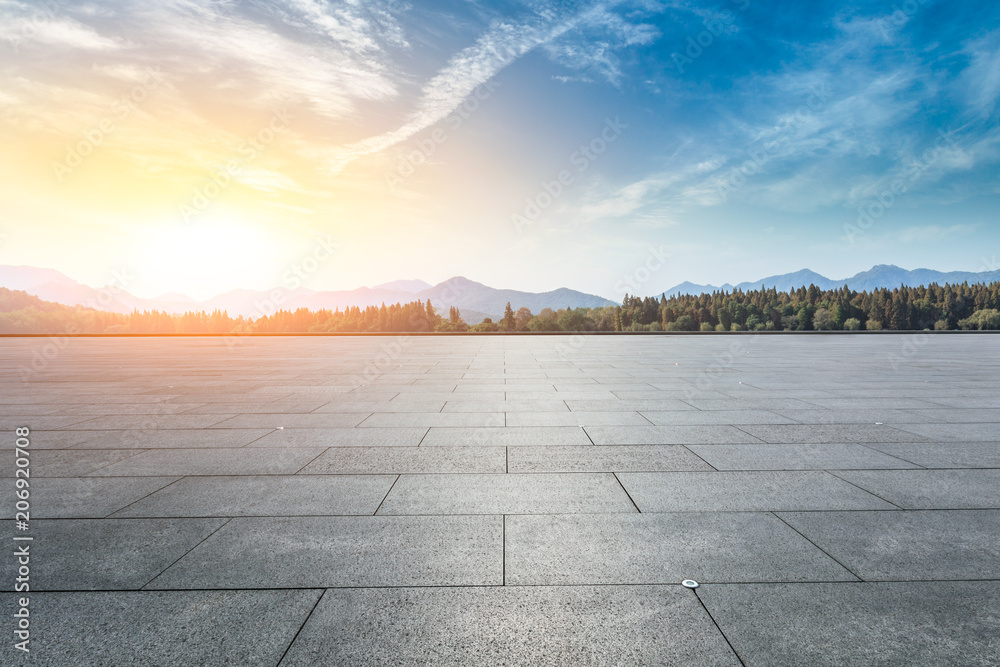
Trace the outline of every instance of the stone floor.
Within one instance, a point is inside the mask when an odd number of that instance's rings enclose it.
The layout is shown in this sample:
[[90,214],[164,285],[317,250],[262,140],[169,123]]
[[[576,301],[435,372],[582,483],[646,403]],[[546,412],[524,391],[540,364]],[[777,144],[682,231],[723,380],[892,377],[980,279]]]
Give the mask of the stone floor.
[[[30,535],[30,661],[12,647],[17,594],[4,593],[2,664],[54,665],[672,664],[677,665],[997,665],[1000,657],[1000,336],[907,334],[829,336],[360,337],[0,339],[2,417],[8,553],[0,569],[8,592],[17,576],[13,537]],[[19,532],[14,526],[15,427],[30,427],[30,528]]]

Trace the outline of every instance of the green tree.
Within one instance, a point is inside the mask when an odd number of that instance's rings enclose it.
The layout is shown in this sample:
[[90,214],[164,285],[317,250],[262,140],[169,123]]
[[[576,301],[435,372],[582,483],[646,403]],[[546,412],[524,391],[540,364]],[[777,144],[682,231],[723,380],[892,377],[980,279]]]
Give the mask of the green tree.
[[814,306],[810,304],[806,304],[800,308],[797,314],[801,330],[813,330],[813,320],[816,310]]
[[503,318],[499,324],[501,331],[515,331],[516,327],[516,318],[510,302],[507,302]]
[[982,309],[974,312],[970,317],[960,320],[958,324],[960,328],[968,330],[974,329],[983,330],[991,330],[1000,329],[1000,310],[994,309]]
[[533,316],[529,308],[525,307],[520,307],[515,314],[515,326],[517,331],[524,331],[528,330],[528,324],[531,320]]
[[833,314],[827,308],[818,308],[813,317],[813,325],[816,330],[833,330],[838,329],[837,323]]

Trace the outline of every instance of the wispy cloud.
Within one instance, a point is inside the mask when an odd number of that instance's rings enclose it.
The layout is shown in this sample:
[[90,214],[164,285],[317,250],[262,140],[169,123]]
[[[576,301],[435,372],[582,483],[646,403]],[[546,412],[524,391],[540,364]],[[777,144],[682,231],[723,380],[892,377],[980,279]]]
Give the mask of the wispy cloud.
[[471,46],[461,51],[450,59],[445,67],[423,86],[417,108],[399,128],[356,142],[336,151],[329,168],[332,172],[337,173],[358,158],[384,150],[405,140],[445,118],[479,87],[519,58],[538,46],[548,42],[569,30],[580,17],[574,16],[562,20],[547,12],[529,22],[521,23],[497,22]]

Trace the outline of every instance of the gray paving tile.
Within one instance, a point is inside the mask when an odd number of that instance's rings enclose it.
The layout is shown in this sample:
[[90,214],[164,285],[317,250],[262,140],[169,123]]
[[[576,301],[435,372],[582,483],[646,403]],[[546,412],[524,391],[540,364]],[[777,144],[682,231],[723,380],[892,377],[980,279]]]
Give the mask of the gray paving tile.
[[933,440],[943,442],[1000,442],[1000,428],[997,424],[989,423],[975,424],[959,423],[957,424],[895,424],[894,427],[904,432],[915,434],[915,437],[925,440]]
[[[35,519],[58,518],[103,518],[179,479],[175,477],[101,478],[77,478],[42,478],[32,480],[30,488],[30,516]],[[14,519],[14,508],[12,504],[4,509],[4,518]]]
[[624,400],[616,398],[612,400],[566,400],[567,404],[572,411],[577,412],[639,411],[697,411],[694,407],[680,399],[670,398],[635,400]]
[[794,398],[782,397],[758,398],[747,398],[721,397],[719,398],[684,398],[685,402],[700,410],[711,411],[723,411],[752,409],[776,411],[795,409],[813,409],[817,408],[812,402],[808,402]]
[[527,587],[352,589],[328,590],[291,648],[281,665],[351,664],[520,665],[545,664],[574,665],[740,665],[694,595],[680,587],[606,586],[602,587]]
[[188,477],[117,512],[116,517],[229,517],[242,516],[373,515],[397,477],[392,475],[244,476],[210,476]]
[[1000,409],[996,408],[952,408],[913,410],[907,411],[910,423],[922,422],[938,424],[942,423],[949,424],[993,424],[1000,429]]
[[222,414],[227,416],[245,414],[304,414],[319,410],[329,402],[322,400],[299,399],[291,401],[265,402],[267,401],[249,403],[245,402],[231,403],[210,403],[189,409],[184,411],[184,414],[209,414],[213,415]]
[[1000,582],[912,582],[908,583],[753,584],[711,585],[699,589],[698,594],[747,667],[779,665],[810,667],[853,665],[953,665],[984,666],[997,664],[997,619],[1000,614]]
[[636,412],[631,412],[611,411],[613,412],[572,412],[544,413],[532,412],[507,414],[506,426],[515,427],[572,426],[639,426],[650,425],[649,421]]
[[497,428],[505,425],[504,413],[491,413],[487,412],[467,413],[374,413],[360,424],[361,428],[384,427],[483,427]]
[[235,475],[294,474],[321,453],[323,449],[289,448],[278,451],[263,448],[257,449],[244,448],[232,449],[179,449],[147,450],[125,460],[102,468],[90,474],[94,476],[198,475]]
[[[31,450],[29,473],[32,478],[61,477],[77,477],[87,475],[105,467],[139,454],[142,450]],[[0,470],[0,477],[14,477],[16,468],[10,466]]]
[[946,392],[938,392],[938,394],[927,400],[939,405],[964,409],[977,408],[989,408],[1000,409],[1000,396],[968,395],[946,395]]
[[54,430],[64,428],[90,420],[89,416],[30,415],[25,413],[17,416],[0,414],[0,430],[13,432],[14,428],[27,427],[33,431]]
[[670,445],[631,445],[597,446],[586,446],[552,447],[511,447],[507,453],[507,466],[510,473],[545,472],[601,472],[710,470],[713,468],[685,447]]
[[186,589],[366,586],[464,586],[499,585],[502,581],[502,517],[491,516],[431,516],[422,517],[334,517],[236,518],[158,577],[147,589]]
[[646,584],[675,583],[688,578],[703,582],[778,581],[854,581],[855,577],[772,515],[755,513],[685,513],[681,514],[651,514],[510,516],[506,518],[506,581],[508,585]]
[[704,443],[711,444],[734,443],[759,443],[760,440],[740,429],[730,425],[698,425],[650,426],[619,426],[615,427],[597,426],[589,426],[585,429],[595,445],[662,445],[669,444],[680,445]]
[[655,472],[619,473],[618,478],[642,513],[657,512],[704,512],[743,511],[885,509],[897,509],[893,505],[825,472],[814,471],[755,472]]
[[78,431],[36,430],[32,429],[30,433],[31,449],[71,449],[100,437],[103,432],[99,431],[92,432]]
[[327,450],[303,469],[299,474],[373,474],[438,473],[504,473],[506,469],[506,450],[502,447],[440,447],[338,447]]
[[[547,400],[556,399],[564,401],[590,401],[611,402],[620,400],[616,394],[606,389],[602,388],[598,390],[580,391],[565,390],[553,393],[540,391],[521,390],[507,391],[507,399],[518,400]],[[612,407],[608,409],[614,410],[618,408]]]
[[841,444],[721,445],[689,445],[690,450],[719,470],[799,470],[910,468],[917,467],[907,461],[882,453],[864,445],[854,444]]
[[472,475],[401,475],[378,511],[378,515],[471,514],[514,514],[636,512],[635,508],[613,474],[604,473],[556,474],[538,474]]
[[452,446],[557,446],[592,445],[591,441],[584,430],[578,427],[544,427],[475,428],[454,428],[432,427],[420,444],[421,447]]
[[114,431],[77,431],[83,434],[96,434],[74,447],[78,450],[91,449],[122,449],[137,448],[142,449],[171,448],[224,448],[243,447],[271,432],[267,429],[170,429],[162,430],[134,428]]
[[1000,509],[1000,469],[987,470],[868,470],[840,471],[836,475],[885,499],[904,509]]
[[642,415],[655,425],[708,425],[731,424],[795,424],[794,420],[771,411],[747,409],[748,410],[728,410],[706,411],[697,410],[685,411],[642,411]]
[[650,389],[634,391],[616,391],[612,393],[619,398],[626,401],[634,400],[638,401],[674,399],[681,400],[686,404],[699,409],[690,399],[698,399],[721,400],[729,401],[729,408],[732,408],[732,398],[716,391],[705,391],[697,390],[692,387],[673,387],[665,389]]
[[897,423],[911,423],[931,420],[927,418],[921,418],[917,413],[923,411],[886,409],[881,408],[849,410],[838,409],[834,410],[817,408],[804,410],[790,410],[780,409],[775,412],[803,424],[821,424],[825,425],[844,424],[865,424],[874,425],[878,423],[891,425]]
[[1000,531],[1000,510],[964,510],[946,511],[926,511],[781,513],[781,517],[807,538],[861,578],[867,580],[937,580],[996,579],[1000,573],[1000,544],[995,537]]
[[[42,519],[31,522],[31,591],[108,590],[137,590],[221,526],[225,519],[106,519]],[[14,581],[16,564],[15,558],[8,558],[0,567],[7,581]]]
[[[311,611],[322,591],[193,591],[34,593],[30,596],[32,664],[44,664],[50,667],[77,667],[84,665],[142,666],[149,665],[186,667],[190,665],[276,665]],[[24,661],[9,641],[4,643],[0,656],[2,664],[15,665]],[[14,609],[16,594],[0,594],[6,608]]]
[[391,447],[418,446],[428,430],[428,427],[398,428],[328,428],[322,429],[292,428],[273,431],[248,445],[254,447]]
[[389,413],[439,413],[445,405],[445,400],[408,400],[364,401],[338,401],[330,401],[315,410],[315,414],[338,413],[372,413],[376,412]]
[[142,415],[111,415],[92,418],[86,418],[82,421],[78,421],[60,428],[67,430],[126,430],[139,428],[145,430],[186,429],[199,429],[208,427],[230,416],[225,414],[200,415],[170,414],[164,415],[160,414]]
[[919,442],[928,439],[915,433],[911,429],[903,430],[903,426],[844,424],[837,425],[743,425],[741,429],[765,442],[773,444],[797,444]]
[[879,398],[867,397],[857,398],[807,398],[806,402],[825,408],[836,410],[854,410],[884,408],[904,410],[939,407],[935,404],[922,399],[909,397],[883,397]]
[[915,464],[928,467],[983,468],[1000,468],[1000,442],[950,443],[880,443],[869,445],[870,447]]
[[512,412],[568,412],[569,409],[564,401],[555,399],[543,400],[525,400],[513,398],[508,400],[490,400],[486,401],[472,400],[449,400],[444,406],[442,412],[447,413],[478,412]]
[[170,415],[184,413],[205,404],[198,402],[190,402],[178,403],[172,402],[150,403],[107,403],[101,402],[83,404],[69,405],[60,411],[60,415],[76,415],[93,417],[98,416],[160,415]]
[[215,423],[212,428],[221,429],[272,429],[280,427],[286,428],[318,428],[355,427],[368,417],[370,413],[366,413],[292,414],[241,414]]

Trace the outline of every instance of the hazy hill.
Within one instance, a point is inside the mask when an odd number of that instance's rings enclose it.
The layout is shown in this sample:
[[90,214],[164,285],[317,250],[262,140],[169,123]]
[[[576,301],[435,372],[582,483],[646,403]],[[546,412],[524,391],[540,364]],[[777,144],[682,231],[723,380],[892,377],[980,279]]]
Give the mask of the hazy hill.
[[190,311],[225,311],[234,316],[241,315],[254,318],[271,314],[279,309],[294,311],[299,308],[341,310],[353,307],[412,302],[416,297],[423,301],[429,300],[445,316],[450,306],[458,307],[467,323],[477,323],[485,317],[496,319],[502,316],[506,303],[510,301],[514,309],[526,306],[535,313],[544,308],[595,307],[615,304],[607,299],[564,288],[544,293],[535,293],[496,289],[458,276],[433,287],[423,280],[399,280],[373,287],[336,291],[318,291],[302,288],[291,290],[280,288],[265,291],[241,289],[233,290],[202,301],[196,301],[182,294],[171,293],[150,299],[138,297],[115,287],[96,289],[74,281],[56,270],[25,266],[0,266],[0,287],[22,290],[45,300],[69,306],[81,305],[95,309],[126,314],[136,310],[155,310],[178,314]]
[[554,309],[586,307],[593,308],[617,304],[601,297],[564,288],[542,293],[533,293],[514,290],[496,289],[462,277],[455,277],[419,293],[418,297],[424,300],[429,299],[439,309],[446,309],[452,305],[458,307],[464,315],[467,311],[475,311],[485,313],[493,319],[501,318],[506,305],[509,301],[515,311],[521,307],[526,307],[536,314],[545,307]]

